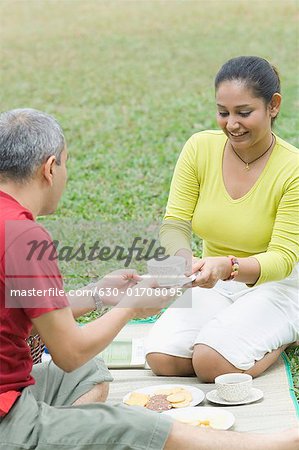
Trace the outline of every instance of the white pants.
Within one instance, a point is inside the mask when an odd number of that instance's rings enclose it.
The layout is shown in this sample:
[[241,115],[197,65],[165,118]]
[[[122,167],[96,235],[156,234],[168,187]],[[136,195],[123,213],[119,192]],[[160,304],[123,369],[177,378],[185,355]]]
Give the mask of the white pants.
[[292,343],[298,339],[299,327],[299,303],[298,280],[299,264],[288,278],[275,282],[268,282],[256,287],[248,288],[246,284],[233,281],[219,281],[213,289],[197,288],[189,289],[168,308],[154,325],[148,337],[146,344],[146,354],[156,352],[187,358],[192,358],[193,349],[195,344],[204,344],[214,349],[238,369],[248,370],[268,353],[286,344]]

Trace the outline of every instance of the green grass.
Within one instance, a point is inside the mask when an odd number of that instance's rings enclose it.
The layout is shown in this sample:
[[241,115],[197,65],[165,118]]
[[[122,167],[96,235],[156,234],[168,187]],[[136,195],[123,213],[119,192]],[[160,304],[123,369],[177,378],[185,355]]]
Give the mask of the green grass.
[[299,346],[291,348],[289,348],[286,352],[290,366],[293,379],[294,388],[294,392],[297,399],[299,402]]
[[[283,106],[275,131],[286,140],[298,146],[298,61],[296,36],[297,30],[298,0],[261,1],[257,0],[189,1],[82,1],[24,1],[2,0],[0,4],[1,24],[1,110],[19,107],[33,107],[54,114],[62,124],[67,137],[70,157],[68,165],[69,175],[68,186],[56,214],[44,221],[68,244],[82,240],[91,245],[97,237],[103,242],[121,239],[128,243],[138,228],[145,235],[153,236],[163,215],[174,165],[183,144],[193,132],[216,127],[213,85],[213,78],[220,65],[229,58],[242,54],[257,54],[268,59],[280,69],[283,89]],[[74,261],[62,264],[68,287],[73,287],[119,266],[119,262],[80,264]],[[298,381],[298,364],[293,366],[294,379]],[[298,353],[292,357],[298,362]],[[116,228],[120,234],[111,232]]]

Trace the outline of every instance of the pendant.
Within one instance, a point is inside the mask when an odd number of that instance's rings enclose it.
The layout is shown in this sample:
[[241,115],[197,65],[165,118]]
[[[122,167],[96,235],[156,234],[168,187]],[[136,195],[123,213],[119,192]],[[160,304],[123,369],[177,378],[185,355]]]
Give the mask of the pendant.
[[250,164],[246,163],[246,168],[245,166],[246,170],[249,170],[249,165]]

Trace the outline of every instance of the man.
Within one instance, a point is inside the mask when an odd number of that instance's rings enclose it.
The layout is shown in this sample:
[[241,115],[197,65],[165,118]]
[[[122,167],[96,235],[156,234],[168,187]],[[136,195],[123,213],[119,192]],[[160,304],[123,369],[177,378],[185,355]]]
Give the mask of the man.
[[[164,297],[128,295],[114,299],[115,307],[103,316],[82,328],[77,327],[74,318],[101,305],[99,296],[86,295],[83,303],[76,298],[68,298],[64,292],[60,273],[55,258],[50,258],[51,239],[46,230],[35,222],[36,216],[54,213],[65,186],[67,150],[62,130],[54,118],[36,110],[20,109],[0,114],[0,197],[1,207],[0,230],[0,368],[1,372],[0,387],[0,446],[7,450],[29,448],[43,450],[47,448],[98,449],[168,449],[291,450],[297,448],[299,440],[297,429],[276,435],[248,435],[199,429],[180,423],[173,423],[169,417],[138,407],[128,407],[124,405],[109,406],[104,403],[108,394],[108,383],[113,379],[102,360],[95,356],[107,346],[131,318],[148,316],[156,313],[171,300],[170,294]],[[123,292],[130,286],[134,293],[135,285],[154,288],[153,281],[142,281],[134,271],[115,271],[98,282],[97,288],[115,287]],[[32,369],[32,362],[26,340],[33,328],[39,333],[51,353],[53,361],[37,365]],[[45,242],[49,245],[41,261],[35,254],[29,261],[26,257],[28,245],[31,241]],[[21,291],[34,294],[23,297]]]

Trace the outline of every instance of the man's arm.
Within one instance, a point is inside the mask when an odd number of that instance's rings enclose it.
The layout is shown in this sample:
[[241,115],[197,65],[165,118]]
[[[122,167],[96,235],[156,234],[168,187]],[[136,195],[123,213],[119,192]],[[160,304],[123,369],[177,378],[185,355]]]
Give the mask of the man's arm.
[[103,316],[88,324],[83,327],[79,327],[75,321],[70,307],[52,311],[32,320],[34,326],[46,345],[56,365],[66,372],[70,372],[81,366],[104,349],[108,345],[124,326],[134,315],[132,309],[128,308],[116,308],[110,311]]
[[[95,310],[95,298],[94,300],[95,289],[103,294],[102,297],[104,306],[113,306],[119,303],[124,294],[129,287],[133,287],[141,278],[134,269],[120,269],[109,273],[91,286],[90,284],[79,289],[72,290],[66,294],[74,318],[80,317],[85,314]],[[35,336],[38,332],[34,326],[31,331],[31,336]],[[110,294],[105,297],[105,292]]]
[[175,288],[166,294],[163,290],[160,295],[153,293],[155,285],[154,280],[144,280],[132,289],[132,296],[125,296],[118,305],[101,317],[83,327],[79,327],[76,323],[73,316],[71,308],[67,307],[46,313],[31,320],[49,351],[56,365],[66,372],[72,371],[84,364],[103,350],[115,337],[129,320],[136,317],[147,317],[157,314],[163,308],[167,307],[174,298],[176,294]]
[[[96,309],[94,299],[91,293],[82,295],[70,295],[70,293],[66,293],[70,306],[73,317],[76,318],[80,317],[83,315],[93,311]],[[85,288],[81,288],[80,291],[85,290],[88,288],[86,286]],[[79,289],[76,289],[77,293],[78,293]]]
[[80,289],[72,290],[67,294],[68,299],[74,318],[79,317],[91,311],[95,310],[95,302],[94,298],[95,290],[96,289],[102,299],[105,306],[113,306],[119,303],[124,296],[128,288],[132,288],[136,283],[141,281],[141,278],[134,269],[120,269],[109,273],[95,283],[90,284]]
[[[75,319],[95,310],[95,302],[93,297],[94,296],[85,294],[84,296],[77,296],[66,294],[69,302],[72,315]],[[37,329],[34,324],[31,330],[30,335],[30,336],[34,336],[39,333]]]

